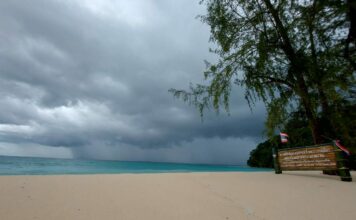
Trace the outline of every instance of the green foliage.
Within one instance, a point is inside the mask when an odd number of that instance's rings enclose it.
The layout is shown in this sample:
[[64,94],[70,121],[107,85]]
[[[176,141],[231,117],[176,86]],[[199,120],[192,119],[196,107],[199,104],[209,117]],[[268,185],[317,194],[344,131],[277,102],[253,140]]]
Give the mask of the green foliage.
[[211,51],[215,53],[221,58],[216,64],[208,64],[204,75],[208,85],[191,85],[189,91],[171,89],[170,92],[192,105],[196,106],[202,116],[205,109],[211,106],[217,111],[222,104],[227,112],[232,85],[236,85],[245,88],[245,98],[251,106],[256,100],[262,100],[266,105],[268,112],[266,123],[266,130],[269,137],[275,135],[275,130],[283,128],[292,113],[298,111],[303,111],[308,122],[313,138],[314,143],[319,143],[323,134],[322,124],[326,121],[331,130],[334,137],[338,130],[347,130],[344,124],[336,122],[342,116],[336,106],[348,97],[355,100],[351,88],[355,85],[354,70],[347,59],[343,56],[349,25],[347,14],[348,8],[346,1],[320,0],[291,1],[279,0],[275,1],[265,0],[202,0],[207,7],[207,14],[199,17],[202,21],[210,26],[211,34],[210,40],[218,47]]
[[293,147],[308,146],[313,144],[313,140],[310,132],[308,128],[308,122],[305,117],[303,113],[299,111],[300,112],[294,112],[290,117],[290,118],[283,131],[287,132],[289,136],[289,143],[290,147]]
[[273,167],[272,148],[275,147],[279,149],[285,148],[305,146],[313,145],[313,141],[310,133],[307,127],[308,123],[302,111],[298,111],[294,112],[288,117],[289,119],[283,129],[289,136],[289,140],[287,144],[283,144],[281,143],[279,135],[276,135],[262,143],[258,144],[256,148],[250,152],[250,157],[247,162],[249,166],[256,167]]
[[271,141],[269,140],[266,141],[257,145],[256,149],[255,149],[250,152],[250,156],[247,162],[248,166],[255,167],[273,168],[272,148],[276,145]]

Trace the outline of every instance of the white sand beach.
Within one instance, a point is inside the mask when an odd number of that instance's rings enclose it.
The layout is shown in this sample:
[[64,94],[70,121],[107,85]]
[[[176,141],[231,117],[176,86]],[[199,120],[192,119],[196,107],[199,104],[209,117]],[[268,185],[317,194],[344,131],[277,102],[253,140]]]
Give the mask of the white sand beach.
[[[238,220],[249,219],[283,220],[334,219],[352,220],[356,219],[356,182],[341,182],[338,177],[323,175],[319,172],[285,172],[281,175],[276,175],[272,172],[244,173],[237,173],[190,173],[94,175],[25,176],[0,176],[0,220],[22,220],[29,219],[52,220],[76,219],[95,220],[101,219],[150,220],[171,220],[182,219],[203,220],[234,219]],[[356,180],[355,172],[352,179]]]

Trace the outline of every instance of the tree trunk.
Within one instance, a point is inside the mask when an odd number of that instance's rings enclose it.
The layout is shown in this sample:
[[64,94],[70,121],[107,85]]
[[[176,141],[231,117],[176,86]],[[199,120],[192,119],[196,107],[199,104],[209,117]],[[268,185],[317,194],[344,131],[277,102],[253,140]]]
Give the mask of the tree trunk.
[[314,144],[318,144],[322,143],[322,139],[320,129],[319,123],[309,103],[307,97],[306,99],[302,98],[302,102],[307,118],[308,118],[309,126],[311,130]]
[[310,99],[310,95],[308,92],[303,76],[299,76],[297,77],[298,83],[298,90],[301,101],[305,111],[305,113],[309,123],[309,126],[311,130],[314,144],[318,144],[322,143],[322,139],[321,134],[319,123],[314,110]]
[[322,141],[319,123],[315,114],[310,97],[306,83],[304,78],[304,74],[308,72],[303,59],[303,56],[297,55],[288,35],[288,33],[281,20],[278,13],[272,4],[270,0],[263,0],[276,25],[276,28],[281,37],[282,45],[282,49],[289,60],[291,66],[291,70],[296,81],[296,92],[300,98],[306,114],[312,134],[314,144],[320,144]]

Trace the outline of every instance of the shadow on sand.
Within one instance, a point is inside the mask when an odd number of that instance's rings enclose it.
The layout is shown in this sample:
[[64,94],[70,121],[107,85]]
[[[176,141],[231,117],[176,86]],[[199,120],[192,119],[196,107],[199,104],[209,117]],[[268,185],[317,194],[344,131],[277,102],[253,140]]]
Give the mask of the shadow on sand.
[[[282,175],[296,176],[300,176],[314,178],[323,179],[327,179],[332,180],[341,181],[339,176],[337,175],[331,175],[323,174],[322,171],[283,171]],[[355,171],[352,171],[351,174],[353,181],[353,183],[356,179],[356,175]]]

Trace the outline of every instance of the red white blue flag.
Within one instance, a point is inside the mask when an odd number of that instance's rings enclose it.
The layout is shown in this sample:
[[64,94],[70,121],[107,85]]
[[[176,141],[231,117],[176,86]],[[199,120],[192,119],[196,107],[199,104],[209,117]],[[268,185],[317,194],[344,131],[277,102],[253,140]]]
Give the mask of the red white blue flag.
[[343,151],[348,155],[350,155],[351,154],[349,150],[345,147],[341,145],[339,140],[336,140],[335,143],[335,145]]
[[288,134],[284,133],[281,132],[280,134],[281,142],[283,143],[287,143],[288,141]]

